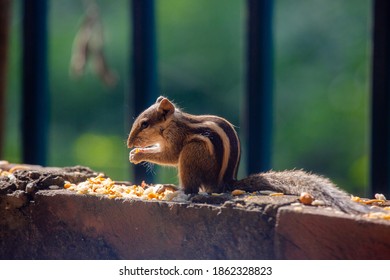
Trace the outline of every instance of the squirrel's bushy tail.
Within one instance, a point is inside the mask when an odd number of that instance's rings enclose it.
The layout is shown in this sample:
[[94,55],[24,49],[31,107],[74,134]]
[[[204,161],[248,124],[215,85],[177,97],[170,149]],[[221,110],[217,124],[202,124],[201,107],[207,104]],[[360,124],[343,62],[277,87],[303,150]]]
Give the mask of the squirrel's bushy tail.
[[369,207],[360,204],[351,200],[350,195],[337,187],[327,178],[300,170],[290,170],[278,172],[272,171],[252,175],[246,178],[237,181],[233,184],[234,188],[238,188],[249,192],[267,190],[293,195],[299,195],[303,192],[309,192],[314,198],[314,199],[323,201],[325,205],[333,207],[343,212],[353,214],[359,214],[371,212],[370,211]]

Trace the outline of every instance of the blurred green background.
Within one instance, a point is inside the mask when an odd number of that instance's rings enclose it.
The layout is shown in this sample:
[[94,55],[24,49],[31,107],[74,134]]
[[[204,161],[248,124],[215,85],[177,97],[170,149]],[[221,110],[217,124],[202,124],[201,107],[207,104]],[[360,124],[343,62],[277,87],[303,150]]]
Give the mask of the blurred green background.
[[[371,0],[276,0],[274,8],[274,74],[274,127],[273,170],[302,168],[328,176],[342,187],[356,194],[364,194],[368,181],[368,154],[371,22]],[[96,170],[104,172],[115,180],[132,180],[126,141],[134,116],[129,110],[127,95],[131,88],[130,66],[131,60],[131,26],[129,0],[98,1],[104,33],[104,50],[110,67],[114,69],[119,78],[117,85],[111,88],[103,84],[89,66],[85,76],[75,79],[68,74],[73,41],[85,12],[85,2],[78,0],[49,0],[49,77],[51,102],[50,111],[49,166],[87,165]],[[245,46],[246,0],[156,0],[159,94],[171,97],[182,109],[195,114],[215,114],[225,117],[240,129],[245,87]],[[8,79],[6,138],[5,159],[11,162],[21,162],[20,116],[21,64],[21,2],[14,0]],[[151,172],[157,173],[156,182],[173,183],[177,181],[175,170],[155,167]],[[243,165],[240,170],[240,177],[245,176]]]

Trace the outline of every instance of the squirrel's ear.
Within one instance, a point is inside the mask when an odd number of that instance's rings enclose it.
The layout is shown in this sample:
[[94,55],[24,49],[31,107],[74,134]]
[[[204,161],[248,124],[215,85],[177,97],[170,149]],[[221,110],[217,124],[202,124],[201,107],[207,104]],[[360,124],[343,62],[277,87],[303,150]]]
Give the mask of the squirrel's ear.
[[159,103],[166,97],[162,96],[159,96],[156,101],[155,103]]
[[[160,102],[157,108],[157,111],[162,114],[165,118],[170,115],[174,113],[175,109],[175,106],[166,98],[162,97],[162,99],[158,102]],[[160,100],[160,97],[159,98]]]

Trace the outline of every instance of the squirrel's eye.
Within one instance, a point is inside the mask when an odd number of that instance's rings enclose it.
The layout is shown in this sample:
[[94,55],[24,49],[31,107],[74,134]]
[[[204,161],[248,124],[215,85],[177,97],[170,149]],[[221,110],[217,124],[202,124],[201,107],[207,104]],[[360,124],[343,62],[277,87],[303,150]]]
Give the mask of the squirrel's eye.
[[140,128],[141,126],[141,129],[146,129],[149,125],[148,121],[142,121],[141,124]]

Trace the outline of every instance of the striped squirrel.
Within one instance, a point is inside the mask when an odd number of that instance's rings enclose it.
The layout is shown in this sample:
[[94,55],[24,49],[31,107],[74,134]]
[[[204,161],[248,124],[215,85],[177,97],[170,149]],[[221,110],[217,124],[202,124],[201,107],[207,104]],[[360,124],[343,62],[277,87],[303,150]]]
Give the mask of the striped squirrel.
[[128,148],[134,148],[130,151],[129,158],[130,162],[137,164],[141,162],[148,162],[163,165],[177,167],[180,184],[186,194],[196,194],[201,189],[209,193],[218,193],[240,189],[250,192],[264,190],[274,191],[294,195],[299,195],[303,192],[308,192],[316,199],[322,201],[326,204],[347,213],[363,213],[368,212],[370,208],[351,201],[350,195],[338,188],[327,178],[300,170],[293,170],[276,172],[272,171],[252,175],[237,181],[237,172],[240,160],[240,142],[237,134],[232,124],[220,117],[211,115],[194,115],[186,113],[179,109],[167,98],[160,96],[155,103],[139,115],[134,122],[127,141]]

